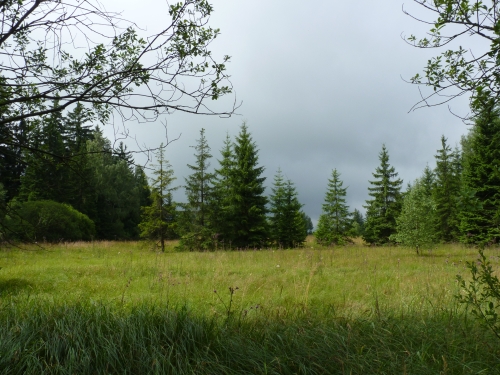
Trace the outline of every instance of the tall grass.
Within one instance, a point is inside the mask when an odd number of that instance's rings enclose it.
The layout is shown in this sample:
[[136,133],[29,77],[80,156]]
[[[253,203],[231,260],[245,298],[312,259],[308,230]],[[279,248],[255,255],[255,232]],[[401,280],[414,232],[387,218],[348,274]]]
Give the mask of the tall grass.
[[[265,374],[454,374],[500,373],[500,345],[493,335],[483,330],[457,304],[453,296],[459,291],[454,276],[460,272],[466,278],[465,261],[476,257],[475,250],[454,246],[442,247],[420,257],[405,249],[354,246],[328,249],[318,248],[311,242],[305,249],[193,253],[154,253],[139,243],[70,244],[24,249],[4,249],[0,254],[0,373],[109,374],[133,373],[204,374],[260,373]],[[491,250],[490,258],[498,265],[496,250]]]

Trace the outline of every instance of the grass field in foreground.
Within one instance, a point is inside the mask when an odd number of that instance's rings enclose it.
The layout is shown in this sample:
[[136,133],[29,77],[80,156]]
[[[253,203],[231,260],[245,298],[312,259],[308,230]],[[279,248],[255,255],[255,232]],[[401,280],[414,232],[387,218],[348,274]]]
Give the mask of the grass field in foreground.
[[[165,254],[153,252],[141,243],[102,242],[50,245],[0,251],[0,320],[2,332],[0,341],[0,373],[213,373],[242,373],[435,374],[440,373],[453,374],[500,373],[500,343],[488,332],[481,329],[456,303],[453,295],[457,293],[456,274],[468,275],[464,263],[477,257],[476,250],[458,246],[443,246],[421,256],[408,249],[392,247],[371,248],[360,245],[332,248],[322,248],[309,241],[304,249],[189,253],[174,252],[174,243]],[[492,249],[486,253],[496,268],[499,263],[498,250]]]

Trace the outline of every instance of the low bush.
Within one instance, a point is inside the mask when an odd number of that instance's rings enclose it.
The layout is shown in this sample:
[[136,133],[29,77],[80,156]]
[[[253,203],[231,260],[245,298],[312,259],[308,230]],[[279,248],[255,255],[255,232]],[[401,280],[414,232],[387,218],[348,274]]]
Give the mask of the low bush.
[[93,221],[86,215],[76,210],[69,205],[47,200],[39,201],[15,202],[10,204],[6,225],[8,229],[7,236],[13,239],[29,242],[40,241],[54,242],[65,241],[87,241],[92,239],[95,234],[95,227]]

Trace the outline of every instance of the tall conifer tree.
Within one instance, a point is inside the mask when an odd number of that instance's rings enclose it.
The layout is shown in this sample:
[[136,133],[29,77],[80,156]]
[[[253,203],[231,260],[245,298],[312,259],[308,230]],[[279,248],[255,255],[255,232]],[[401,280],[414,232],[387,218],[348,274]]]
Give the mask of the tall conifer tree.
[[165,241],[174,238],[175,234],[175,212],[176,208],[172,198],[172,192],[178,188],[171,185],[175,179],[173,169],[166,158],[163,144],[161,144],[156,156],[156,162],[151,183],[151,198],[152,204],[142,208],[142,220],[139,226],[141,233],[141,237],[155,242],[161,249],[163,253],[165,250]]
[[185,179],[185,190],[188,202],[182,205],[184,211],[182,217],[180,225],[183,233],[179,246],[192,250],[208,250],[213,248],[212,230],[211,229],[210,202],[212,197],[214,174],[209,172],[208,169],[210,167],[211,151],[205,136],[205,130],[201,128],[200,137],[196,146],[194,145],[196,162],[194,165],[187,164],[193,173]]
[[[34,124],[37,128],[33,130],[31,135],[30,146],[38,151],[32,153],[28,153],[26,159],[27,168],[21,180],[20,197],[24,200],[52,200],[63,203],[69,198],[69,186],[67,158],[68,154],[65,142],[65,132],[63,116],[61,112],[54,112],[44,118],[39,122]],[[54,100],[53,107],[58,107],[58,100]]]
[[384,244],[390,242],[390,236],[396,232],[396,217],[399,215],[401,207],[401,195],[400,191],[403,180],[397,178],[398,174],[395,170],[395,168],[390,166],[389,161],[389,155],[384,144],[379,155],[380,165],[373,174],[375,181],[368,181],[372,186],[368,188],[371,199],[366,201],[367,205],[363,207],[367,209],[366,215],[365,230],[363,240],[371,244]]
[[219,160],[219,169],[215,169],[215,175],[213,188],[211,198],[209,204],[209,208],[211,219],[211,227],[214,234],[216,247],[220,244],[223,248],[232,246],[232,242],[235,237],[235,227],[233,209],[233,197],[234,193],[232,181],[232,175],[235,164],[235,158],[232,141],[227,133],[221,153],[221,159]]
[[301,246],[305,240],[307,233],[306,223],[303,212],[301,212],[302,205],[298,200],[297,194],[294,184],[289,180],[285,181],[280,168],[274,178],[274,185],[272,189],[272,194],[270,198],[270,237],[275,245],[285,248],[291,248]]
[[436,178],[434,173],[428,165],[424,168],[424,170],[423,174],[419,181],[422,185],[426,195],[428,196],[432,196],[435,188],[435,182]]
[[347,188],[342,187],[343,183],[340,179],[340,175],[336,169],[333,169],[331,178],[328,181],[328,188],[325,197],[325,202],[322,207],[322,213],[320,216],[315,234],[317,242],[324,245],[343,245],[351,241],[350,237],[353,235],[351,214],[345,200]]
[[268,233],[266,215],[267,211],[266,207],[267,199],[263,194],[265,189],[263,185],[266,177],[261,177],[265,167],[258,166],[258,158],[256,144],[252,140],[251,136],[245,123],[243,123],[234,145],[234,166],[230,177],[233,193],[231,197],[233,211],[232,213],[235,227],[233,243],[234,247],[258,247],[264,245],[267,239]]
[[447,139],[442,135],[441,140],[442,147],[435,156],[436,160],[435,177],[434,200],[436,204],[437,232],[438,236],[441,241],[449,242],[458,239],[458,207],[457,207],[460,190],[461,173],[460,156],[458,150],[453,151],[447,144]]
[[460,223],[461,238],[462,242],[484,245],[490,243],[496,243],[500,241],[500,172],[499,168],[500,158],[500,110],[491,103],[487,103],[475,122],[475,126],[471,131],[470,138],[466,141],[467,149],[464,154],[463,167],[463,183],[461,204]]
[[86,201],[90,201],[94,204],[84,207],[90,211],[86,213],[95,223],[98,237],[102,239],[128,239],[138,237],[137,225],[140,220],[140,197],[135,175],[127,162],[114,156],[110,141],[103,136],[98,129],[94,132],[94,139],[87,142],[88,162],[92,177],[91,189],[87,190],[85,196]]

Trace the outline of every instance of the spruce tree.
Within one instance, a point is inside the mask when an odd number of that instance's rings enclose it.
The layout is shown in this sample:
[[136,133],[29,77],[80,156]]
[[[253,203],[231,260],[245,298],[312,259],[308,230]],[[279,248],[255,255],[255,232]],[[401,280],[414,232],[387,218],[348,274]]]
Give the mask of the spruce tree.
[[436,215],[438,232],[438,236],[441,241],[448,242],[458,239],[458,207],[457,207],[460,190],[461,173],[460,156],[457,150],[453,151],[446,143],[447,139],[442,135],[441,140],[442,147],[435,156],[436,160],[435,176],[434,199],[436,206]]
[[149,186],[146,174],[145,175],[144,169],[140,166],[136,165],[135,167],[134,174],[138,193],[139,197],[140,206],[142,207],[150,205],[152,203],[150,199],[151,192]]
[[373,199],[367,200],[365,208],[367,209],[365,227],[364,241],[371,244],[387,244],[390,240],[390,236],[396,232],[396,217],[399,215],[401,207],[401,195],[400,191],[403,180],[397,178],[398,174],[395,170],[395,168],[390,166],[389,161],[389,155],[384,144],[379,155],[380,165],[373,174],[375,180],[368,182],[373,186],[368,188],[369,194]]
[[173,202],[172,193],[178,187],[172,187],[172,184],[175,179],[173,169],[165,157],[164,145],[162,143],[156,155],[156,162],[151,183],[151,205],[142,207],[142,220],[139,226],[141,237],[150,240],[160,247],[163,253],[165,250],[165,241],[175,237],[175,226],[176,206]]
[[[64,203],[68,198],[70,194],[69,189],[69,170],[67,162],[68,153],[65,143],[65,135],[64,120],[61,112],[54,112],[32,125],[36,127],[31,131],[30,148],[37,151],[33,152],[26,151],[26,163],[28,166],[24,174],[21,179],[20,196],[22,200],[53,200],[57,202]],[[53,107],[58,107],[58,100],[54,100]]]
[[194,172],[185,179],[185,190],[188,202],[182,205],[183,213],[180,225],[182,234],[180,242],[180,247],[190,250],[208,250],[212,249],[214,245],[212,236],[213,234],[210,225],[211,220],[210,213],[210,201],[212,196],[214,173],[209,173],[208,168],[210,167],[211,151],[205,136],[205,130],[201,129],[197,145],[194,145],[196,164],[187,166]]
[[489,102],[475,120],[475,126],[471,131],[470,136],[466,143],[468,147],[463,158],[463,171],[461,201],[460,226],[461,238],[462,242],[483,245],[500,242],[500,171],[498,167],[500,159],[500,109]]
[[90,110],[84,107],[81,103],[77,103],[74,109],[64,117],[64,133],[66,140],[67,147],[72,154],[79,154],[86,146],[86,142],[93,139],[93,135],[92,124],[89,124],[92,119],[92,115]]
[[311,235],[313,234],[314,226],[312,221],[310,217],[305,212],[301,211],[303,219],[305,223],[306,227],[306,231],[307,235]]
[[87,142],[94,139],[93,125],[88,123],[92,120],[91,112],[80,103],[78,103],[73,110],[66,115],[63,120],[64,125],[65,145],[69,156],[67,157],[68,169],[68,197],[66,203],[70,204],[79,211],[92,216],[92,214],[95,210],[95,193],[93,183],[93,171],[90,164],[87,146]]
[[263,194],[265,189],[263,185],[266,177],[261,177],[265,167],[258,166],[258,152],[255,142],[253,142],[247,126],[244,122],[234,144],[234,167],[231,173],[230,178],[232,185],[232,193],[231,197],[232,215],[234,226],[234,238],[232,242],[234,247],[242,248],[249,247],[260,247],[266,243],[268,232],[266,216],[267,211],[266,207],[267,199]]
[[322,213],[320,216],[315,234],[317,242],[323,245],[343,245],[351,241],[352,231],[352,224],[351,215],[345,198],[347,189],[342,187],[343,183],[340,179],[340,175],[335,168],[332,172],[332,176],[328,181],[328,188],[325,197],[325,202],[322,207]]
[[352,214],[352,222],[353,234],[359,237],[363,236],[364,232],[365,222],[365,220],[362,213],[357,209],[355,209]]
[[128,163],[113,156],[113,151],[110,141],[103,136],[98,129],[94,133],[93,140],[87,142],[87,149],[88,165],[91,171],[91,188],[85,194],[85,200],[92,202],[87,208],[89,212],[85,212],[95,223],[98,238],[111,240],[136,238],[138,234],[137,224],[140,220],[140,197],[135,176]]
[[[0,126],[0,183],[2,183],[5,190],[5,199],[10,200],[19,194],[21,179],[25,172],[26,164],[23,157],[25,153],[24,149],[28,145],[27,140],[28,126],[26,120]],[[1,107],[0,105],[0,118],[1,116]]]
[[221,245],[223,249],[232,247],[232,242],[235,237],[235,228],[233,208],[233,197],[234,193],[232,181],[232,175],[235,164],[235,158],[232,141],[227,133],[221,153],[222,159],[218,160],[220,168],[215,170],[215,174],[213,188],[208,207],[210,212],[211,220],[210,225],[214,234],[216,247]]
[[284,248],[291,248],[301,246],[305,240],[307,233],[306,223],[303,212],[301,210],[302,205],[298,200],[297,194],[294,184],[289,180],[285,181],[280,168],[274,178],[274,185],[272,189],[272,194],[270,198],[270,211],[271,215],[269,221],[269,230],[270,238],[276,246]]
[[436,181],[436,177],[434,173],[431,168],[427,165],[424,169],[423,175],[422,176],[419,181],[422,185],[426,195],[431,197],[434,193],[435,185]]

